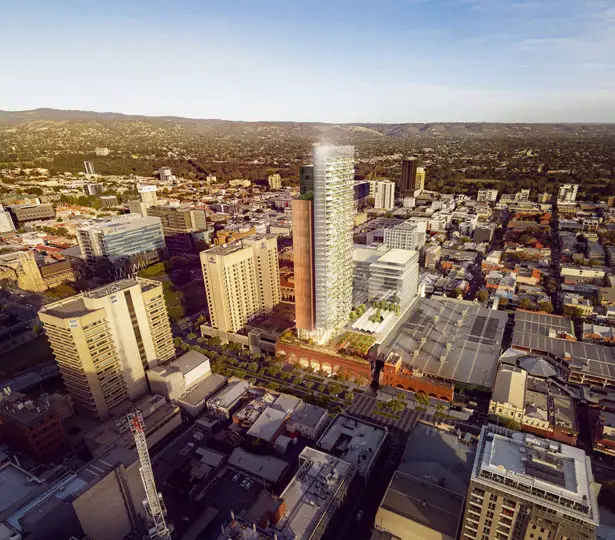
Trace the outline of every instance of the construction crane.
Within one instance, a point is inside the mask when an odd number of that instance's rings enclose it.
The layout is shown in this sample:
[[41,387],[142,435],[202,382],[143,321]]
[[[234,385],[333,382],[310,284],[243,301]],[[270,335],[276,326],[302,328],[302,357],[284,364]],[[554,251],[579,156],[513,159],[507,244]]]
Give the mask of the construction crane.
[[141,410],[134,413],[129,413],[127,417],[130,428],[134,437],[140,462],[140,472],[143,485],[145,490],[146,498],[143,502],[145,508],[151,520],[151,526],[149,530],[149,539],[164,540],[171,540],[171,534],[169,529],[166,524],[164,514],[165,512],[162,494],[157,491],[146,439],[144,422]]

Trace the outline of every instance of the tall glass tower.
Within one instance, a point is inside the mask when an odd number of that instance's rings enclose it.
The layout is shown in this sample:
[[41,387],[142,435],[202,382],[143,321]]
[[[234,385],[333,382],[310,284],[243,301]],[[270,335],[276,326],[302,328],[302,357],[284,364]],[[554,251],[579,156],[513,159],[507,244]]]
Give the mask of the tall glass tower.
[[298,256],[311,260],[312,279],[303,280],[307,287],[313,287],[313,294],[301,294],[301,299],[308,299],[311,295],[311,308],[302,312],[312,312],[313,324],[303,324],[309,328],[301,328],[298,320],[299,334],[311,338],[320,343],[326,342],[347,322],[352,305],[353,267],[352,263],[354,200],[354,148],[350,146],[315,146],[313,153],[314,174],[313,179],[313,197],[311,206],[312,254],[303,253]]

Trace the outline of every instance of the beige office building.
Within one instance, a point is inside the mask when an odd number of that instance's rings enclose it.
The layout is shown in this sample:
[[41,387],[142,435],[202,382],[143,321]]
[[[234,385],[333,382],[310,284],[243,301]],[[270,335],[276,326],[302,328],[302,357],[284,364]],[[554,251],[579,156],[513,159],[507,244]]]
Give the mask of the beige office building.
[[277,239],[276,235],[255,235],[225,246],[219,246],[200,253],[201,261],[212,326],[222,331],[235,332],[241,328],[252,318],[270,311],[281,301],[281,294],[278,261]]
[[108,418],[110,409],[126,398],[137,399],[148,391],[145,370],[156,363],[171,359],[175,354],[172,336],[162,287],[159,282],[138,278],[124,280],[47,305],[39,311],[39,315],[59,366],[66,386],[78,410],[84,414],[101,419]]
[[280,174],[276,173],[275,174],[269,175],[268,178],[268,183],[270,190],[277,190],[281,189],[282,185],[282,180]]
[[465,540],[588,540],[596,538],[596,528],[599,522],[595,485],[589,456],[581,449],[526,433],[515,432],[495,426],[483,426],[479,441],[467,498],[461,538]]

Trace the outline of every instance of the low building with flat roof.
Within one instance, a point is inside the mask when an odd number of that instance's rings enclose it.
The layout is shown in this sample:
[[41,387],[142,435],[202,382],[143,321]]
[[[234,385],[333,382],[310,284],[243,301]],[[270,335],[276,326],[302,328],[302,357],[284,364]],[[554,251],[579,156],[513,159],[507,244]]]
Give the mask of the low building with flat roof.
[[474,446],[462,443],[456,435],[443,432],[424,425],[419,425],[412,433],[407,443],[401,462],[390,483],[377,512],[374,525],[381,537],[389,539],[395,538],[408,539],[420,538],[432,540],[457,539],[474,458]]
[[68,450],[66,436],[59,413],[47,397],[33,400],[18,392],[0,393],[0,435],[3,441],[16,450],[27,453],[36,460],[43,460],[53,456],[57,457],[64,451]]
[[33,475],[11,462],[8,462],[0,467],[0,515],[12,506],[35,491],[39,487],[43,485],[43,482]]
[[597,423],[594,427],[592,432],[593,446],[594,450],[608,455],[615,456],[615,413],[604,410],[600,412]]
[[214,415],[224,418],[230,418],[233,412],[239,407],[241,400],[244,396],[249,388],[249,383],[243,380],[237,379],[231,379],[224,388],[207,401],[207,410]]
[[286,470],[288,466],[287,462],[278,458],[271,456],[254,454],[237,447],[233,451],[229,457],[228,464],[234,468],[244,471],[257,480],[264,481],[270,484],[274,484],[279,481]]
[[323,536],[332,517],[344,501],[356,472],[356,467],[342,459],[333,457],[316,449],[306,447],[299,456],[299,469],[280,496],[284,503],[285,511],[275,527],[277,538],[301,540],[318,540]]
[[176,402],[185,413],[194,418],[203,412],[207,406],[207,401],[225,386],[227,381],[226,377],[218,374],[211,373],[189,388]]
[[164,396],[173,403],[177,403],[188,414],[193,417],[198,416],[205,408],[205,402],[226,384],[226,378],[211,371],[210,360],[204,355],[195,351],[189,351],[177,359],[152,367],[147,373],[151,391]]
[[112,418],[89,432],[85,436],[85,443],[93,456],[97,457],[110,450],[114,447],[122,447],[128,449],[135,449],[135,443],[127,419],[127,414],[139,409],[143,414],[146,431],[147,443],[151,447],[181,424],[181,414],[178,406],[167,402],[162,395],[148,395],[136,402],[126,401],[121,403],[111,411]]
[[328,414],[325,409],[308,403],[302,403],[292,414],[286,425],[286,430],[291,434],[296,433],[315,441],[320,435],[322,431],[327,424]]
[[375,463],[384,443],[388,433],[387,428],[362,420],[346,414],[339,414],[333,421],[317,442],[319,448],[356,466],[359,474],[364,477],[368,477]]
[[276,439],[284,430],[285,425],[289,417],[289,413],[285,412],[278,408],[273,406],[269,406],[262,412],[254,424],[250,428],[246,434],[250,436],[268,443],[273,443]]

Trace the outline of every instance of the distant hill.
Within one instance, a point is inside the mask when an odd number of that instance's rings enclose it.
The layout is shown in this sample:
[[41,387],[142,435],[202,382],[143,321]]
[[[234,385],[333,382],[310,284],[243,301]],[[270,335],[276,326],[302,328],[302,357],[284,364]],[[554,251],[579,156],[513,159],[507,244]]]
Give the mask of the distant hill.
[[197,119],[168,116],[157,117],[153,116],[129,115],[118,113],[41,108],[27,111],[0,111],[0,127],[8,127],[41,122],[114,124],[119,123],[143,123],[158,126],[162,124],[177,126],[192,131],[206,132],[213,128],[221,128],[230,134],[242,134],[247,135],[274,130],[278,135],[311,137],[344,133],[351,138],[372,138],[385,137],[395,139],[430,137],[462,138],[469,137],[511,137],[544,136],[549,137],[615,134],[615,124],[567,124],[563,123],[547,124],[513,123],[403,123],[393,124],[371,123],[358,123],[340,124],[313,122],[255,122],[231,121],[216,119]]

